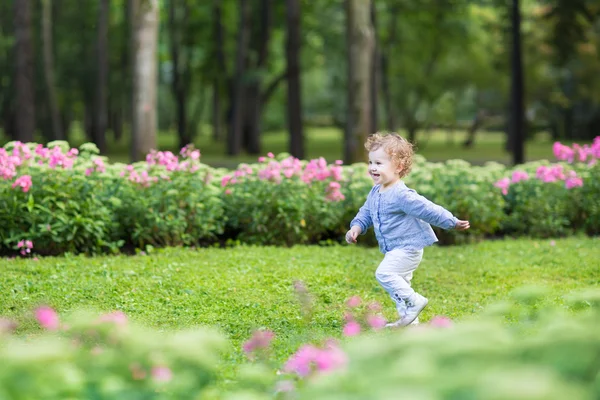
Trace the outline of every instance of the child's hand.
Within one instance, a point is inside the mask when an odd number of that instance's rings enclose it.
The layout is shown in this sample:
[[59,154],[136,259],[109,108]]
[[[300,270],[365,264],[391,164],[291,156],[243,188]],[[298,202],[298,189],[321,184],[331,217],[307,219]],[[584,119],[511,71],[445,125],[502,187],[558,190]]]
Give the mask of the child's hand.
[[355,225],[346,233],[345,238],[348,244],[356,243],[357,241],[356,239],[361,232],[361,228],[356,225]]
[[465,230],[470,228],[470,224],[469,221],[458,220],[455,227],[456,230]]

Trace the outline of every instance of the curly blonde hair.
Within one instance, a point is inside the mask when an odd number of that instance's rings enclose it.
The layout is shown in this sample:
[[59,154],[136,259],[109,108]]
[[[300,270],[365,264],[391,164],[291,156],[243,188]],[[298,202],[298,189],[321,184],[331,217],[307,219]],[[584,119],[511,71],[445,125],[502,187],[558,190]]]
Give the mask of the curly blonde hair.
[[407,175],[411,170],[413,162],[414,149],[412,144],[400,135],[394,132],[377,132],[377,133],[370,135],[365,143],[366,150],[370,152],[375,151],[383,147],[385,151],[390,157],[393,163],[400,168],[399,174],[401,178]]

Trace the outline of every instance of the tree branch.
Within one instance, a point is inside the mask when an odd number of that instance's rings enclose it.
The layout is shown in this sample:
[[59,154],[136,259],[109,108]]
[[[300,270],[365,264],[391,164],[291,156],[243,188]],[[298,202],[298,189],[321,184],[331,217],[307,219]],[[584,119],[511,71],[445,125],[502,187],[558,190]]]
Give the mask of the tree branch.
[[260,99],[261,99],[262,104],[263,104],[267,103],[270,98],[277,88],[280,83],[287,78],[287,68],[286,70],[281,73],[281,74],[274,78],[270,84],[266,86],[266,88],[263,92]]

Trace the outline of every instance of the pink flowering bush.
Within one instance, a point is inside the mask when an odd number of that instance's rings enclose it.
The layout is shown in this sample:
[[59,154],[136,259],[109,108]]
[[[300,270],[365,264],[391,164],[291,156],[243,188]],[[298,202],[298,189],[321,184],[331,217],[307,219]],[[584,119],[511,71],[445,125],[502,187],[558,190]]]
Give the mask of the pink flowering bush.
[[228,217],[226,235],[248,243],[270,245],[289,245],[316,242],[325,236],[327,232],[338,227],[345,210],[343,201],[345,197],[341,190],[346,183],[342,175],[343,170],[339,162],[331,165],[321,158],[305,162],[284,154],[276,157],[270,153],[268,157],[261,157],[257,164],[241,164],[233,173],[222,176],[220,185],[224,188],[223,197]]
[[[83,151],[77,164],[79,152],[76,148],[68,150],[58,141],[51,149],[40,145],[13,142],[0,149],[0,174],[3,178],[0,182],[0,218],[3,222],[0,232],[0,249],[16,249],[21,253],[60,254],[66,252],[83,252],[92,253],[118,248],[117,242],[111,241],[111,233],[114,228],[114,221],[110,206],[102,194],[105,188],[105,182],[96,175],[86,176],[82,171],[90,160],[94,160],[93,155]],[[35,248],[29,246],[23,247],[18,244],[35,242]]]
[[[87,143],[74,150],[65,142],[56,141],[47,144],[11,142],[0,149],[0,219],[4,221],[0,231],[0,254],[28,256],[70,253],[101,253],[161,246],[197,246],[238,243],[271,245],[320,244],[342,242],[349,223],[363,203],[373,184],[364,162],[345,166],[340,162],[328,163],[323,159],[304,161],[282,154],[276,156],[270,153],[253,164],[243,164],[234,170],[214,169],[202,164],[200,151],[188,145],[177,154],[166,151],[151,151],[144,161],[131,164],[109,163],[93,144]],[[553,146],[559,163],[528,163],[513,169],[492,162],[479,168],[457,159],[442,163],[429,163],[422,157],[416,156],[412,172],[404,179],[407,185],[459,217],[471,220],[471,229],[465,232],[449,231],[434,228],[441,244],[449,244],[502,235],[563,235],[580,230],[593,234],[600,232],[600,212],[597,199],[600,194],[598,153],[600,138],[591,144],[567,146],[558,143]],[[360,241],[361,245],[374,246],[376,242],[371,229]],[[22,247],[27,240],[35,243],[35,247]]]
[[500,228],[502,221],[505,216],[504,210],[505,202],[501,194],[493,187],[492,182],[497,175],[505,170],[504,166],[493,164],[484,167],[474,166],[463,160],[449,160],[444,163],[426,163],[423,158],[417,157],[413,170],[405,179],[408,186],[415,189],[420,194],[449,210],[460,219],[470,220],[472,228],[464,232],[445,230],[433,227],[441,243],[448,244],[467,241],[496,233]]
[[7,319],[0,319],[0,392],[5,398],[14,399],[170,399],[191,399],[204,398],[211,384],[215,381],[221,352],[225,350],[227,342],[221,335],[205,328],[201,329],[196,328],[166,333],[142,327],[129,321],[126,315],[118,311],[98,316],[89,313],[77,312],[70,315],[61,315],[49,306],[41,306],[34,311],[33,317],[39,325],[41,333],[27,338],[13,334],[16,324]]

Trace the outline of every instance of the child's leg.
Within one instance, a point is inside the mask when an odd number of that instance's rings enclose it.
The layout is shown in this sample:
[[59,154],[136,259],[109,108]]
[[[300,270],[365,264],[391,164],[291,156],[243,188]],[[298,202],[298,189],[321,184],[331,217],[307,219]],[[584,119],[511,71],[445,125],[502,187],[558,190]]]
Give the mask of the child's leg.
[[[411,286],[412,276],[413,278],[413,272],[409,272],[408,274],[402,276],[409,286]],[[407,309],[406,302],[402,302],[403,307],[402,308],[402,314],[400,314],[400,318],[402,318],[405,316]],[[418,317],[409,325],[414,325],[419,324],[419,322]]]
[[423,255],[423,251],[396,249],[387,253],[377,269],[376,274],[376,279],[389,294],[395,304],[401,319],[403,317],[406,310],[405,300],[415,293],[410,284],[413,271],[418,267]]

